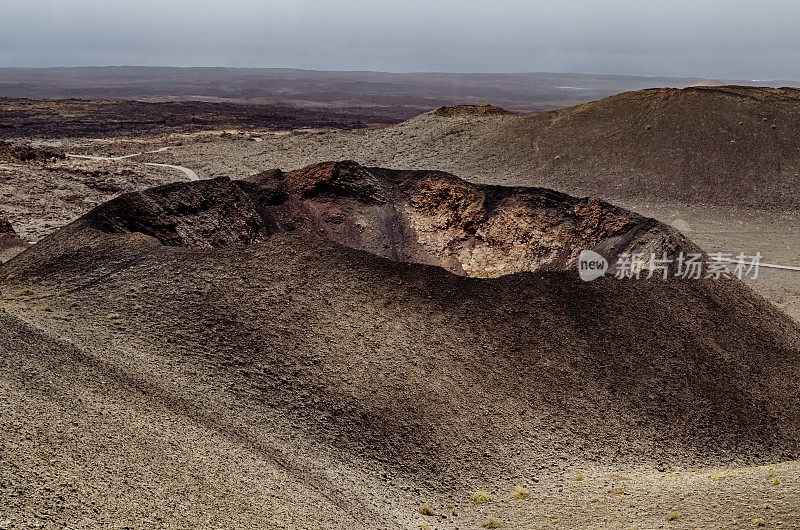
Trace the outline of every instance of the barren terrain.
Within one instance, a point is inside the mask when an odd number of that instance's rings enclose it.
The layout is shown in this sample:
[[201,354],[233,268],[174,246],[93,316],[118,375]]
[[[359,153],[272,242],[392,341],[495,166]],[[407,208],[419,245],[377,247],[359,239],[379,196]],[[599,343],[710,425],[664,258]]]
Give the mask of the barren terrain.
[[654,77],[541,72],[535,73],[483,74],[351,72],[245,68],[178,68],[121,66],[117,67],[59,68],[0,68],[0,97],[21,98],[76,98],[88,100],[134,100],[154,102],[175,101],[285,105],[321,111],[337,110],[365,115],[374,114],[396,119],[407,119],[436,106],[491,102],[517,112],[528,113],[571,106],[622,92],[658,86],[684,87],[702,81],[698,78]]
[[[760,251],[767,262],[800,265],[797,223],[797,95],[791,90],[718,87],[638,92],[555,112],[524,117],[489,106],[442,108],[393,126],[365,116],[346,123],[252,119],[227,112],[201,123],[152,124],[157,109],[99,102],[97,117],[86,119],[94,103],[43,103],[59,116],[74,104],[84,113],[61,133],[31,109],[0,150],[1,213],[20,236],[0,267],[0,350],[0,420],[3,424],[0,527],[171,526],[309,528],[479,528],[494,520],[505,528],[794,528],[800,526],[800,402],[800,272],[764,272],[756,282],[579,280],[574,270],[576,250],[592,248],[610,257],[630,249]],[[130,112],[142,129],[110,123],[102,113]],[[202,181],[189,183],[182,172],[147,163],[180,165],[196,171]],[[116,160],[78,159],[66,154],[118,156],[163,149]],[[192,107],[187,116],[199,116],[213,108]],[[11,260],[27,241],[38,242]]]
[[[57,499],[50,510],[35,509],[36,519],[74,524],[85,518],[91,479],[63,457],[82,458],[72,445],[77,428],[102,410],[113,413],[119,384],[155,421],[174,423],[166,439],[213,463],[197,473],[237,465],[228,459],[242,450],[197,446],[191,439],[210,429],[251,450],[236,458],[257,459],[258,480],[273,488],[290,481],[269,504],[242,508],[266,525],[408,527],[427,521],[416,509],[426,503],[448,518],[435,520],[435,527],[478,526],[490,513],[515,525],[545,519],[575,526],[587,522],[574,509],[603,510],[591,524],[624,518],[667,521],[677,511],[682,523],[714,523],[720,512],[694,504],[680,486],[711,481],[712,469],[774,464],[797,458],[799,327],[739,282],[687,281],[620,282],[610,279],[584,284],[572,270],[504,276],[493,279],[463,278],[438,267],[385,259],[347,247],[380,240],[380,222],[365,223],[362,236],[349,240],[347,224],[369,218],[391,194],[388,182],[417,186],[441,174],[382,173],[353,166],[322,166],[285,175],[271,174],[239,183],[221,179],[175,184],[109,202],[3,265],[4,344],[10,415],[23,433],[56,411],[21,418],[19,396],[34,403],[57,396],[71,427],[58,427],[47,447],[62,462],[55,469],[15,457],[15,472],[4,480],[15,496],[12,523],[26,519],[30,503],[41,499],[25,477],[31,476]],[[200,515],[220,517],[251,500],[238,478],[223,490],[207,490],[177,470],[149,480],[157,494],[147,494],[146,483],[127,484],[122,466],[99,482],[108,491],[91,520],[137,521],[140,502],[153,514],[196,525]],[[793,462],[774,466],[787,481],[747,492],[757,498],[725,517],[757,517],[770,501],[774,520],[792,524]],[[537,503],[560,497],[551,510],[514,500],[513,489],[527,484]],[[129,440],[108,454],[123,450],[134,470],[145,465]],[[475,490],[488,490],[497,503],[476,505],[468,499]],[[443,205],[457,219],[469,218],[470,204]],[[531,219],[554,208],[549,202],[532,201]],[[536,249],[543,236],[533,231],[520,244]],[[657,477],[669,477],[670,488],[651,493]],[[135,409],[125,412],[133,423],[149,421]],[[653,224],[634,216],[628,230]],[[314,509],[280,515],[296,503]],[[659,233],[642,236],[669,246]],[[773,467],[745,471],[755,478]],[[124,435],[111,423],[109,438]],[[169,467],[176,456],[160,456]],[[172,494],[188,503],[175,506]]]
[[[797,91],[740,87],[696,87],[685,91],[657,90],[632,93],[561,111],[525,117],[464,107],[445,113],[430,112],[400,124],[355,130],[330,128],[282,130],[241,126],[223,130],[184,133],[133,135],[100,139],[69,136],[46,140],[16,140],[65,152],[124,155],[174,145],[168,152],[120,161],[55,161],[38,170],[35,163],[0,165],[0,177],[16,183],[5,192],[5,208],[23,238],[36,240],[115,194],[184,178],[179,172],[142,165],[144,161],[184,165],[205,178],[224,176],[239,178],[272,168],[295,169],[318,161],[350,159],[366,165],[408,169],[437,169],[451,172],[477,183],[544,186],[580,196],[596,196],[677,227],[709,251],[762,253],[766,262],[800,267],[800,236],[797,213],[800,148],[793,132],[800,126]],[[766,272],[752,286],[795,318],[800,320],[800,278],[796,272]],[[23,215],[39,200],[39,215]],[[36,174],[37,178],[15,179],[19,174]]]

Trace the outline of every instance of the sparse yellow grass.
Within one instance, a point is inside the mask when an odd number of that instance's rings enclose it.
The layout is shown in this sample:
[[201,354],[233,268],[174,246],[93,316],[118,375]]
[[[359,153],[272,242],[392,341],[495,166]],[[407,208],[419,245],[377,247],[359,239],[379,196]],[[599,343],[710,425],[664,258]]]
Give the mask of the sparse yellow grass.
[[776,477],[773,481],[773,485],[778,485],[780,484],[780,480],[777,478]]
[[479,490],[472,493],[470,498],[472,502],[479,504],[482,503],[486,503],[491,501],[491,496],[488,492]]
[[519,499],[523,499],[527,498],[530,494],[530,490],[528,488],[522,487],[519,487],[515,488],[514,496]]
[[32,290],[28,288],[27,288],[19,291],[19,296],[29,296],[34,294],[36,293]]
[[760,518],[757,518],[753,519],[753,526],[756,527],[765,527],[766,525],[765,521],[764,519],[759,517]]
[[435,516],[436,514],[434,510],[428,505],[427,504],[423,504],[418,508],[418,512],[422,515],[427,516]]
[[670,521],[674,521],[680,518],[680,514],[676,511],[669,511],[667,515],[667,520]]
[[492,517],[489,517],[480,525],[484,528],[500,528],[502,525],[502,521]]
[[579,472],[575,475],[574,480],[577,481],[581,481],[584,479],[584,475],[580,472]]
[[776,477],[777,475],[776,471],[772,469],[770,469],[767,474],[768,477],[773,478],[771,477]]
[[772,507],[771,503],[767,502],[765,502],[762,507],[764,508],[762,509],[768,510],[772,508]]

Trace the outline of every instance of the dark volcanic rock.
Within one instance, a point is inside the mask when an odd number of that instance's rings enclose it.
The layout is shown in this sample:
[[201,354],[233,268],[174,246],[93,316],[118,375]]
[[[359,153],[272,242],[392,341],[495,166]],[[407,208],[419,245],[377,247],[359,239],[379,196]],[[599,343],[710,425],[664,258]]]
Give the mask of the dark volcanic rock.
[[15,145],[4,141],[0,141],[0,159],[4,158],[22,162],[35,161],[43,161],[54,158],[59,159],[64,159],[66,154],[23,145]]
[[21,239],[16,233],[8,219],[0,213],[0,255],[5,258],[9,257],[12,255],[29,246],[29,244]]
[[153,237],[167,245],[200,248],[215,248],[237,244],[249,244],[267,227],[264,216],[259,211],[251,196],[240,187],[225,177],[188,184],[180,183],[167,185],[140,192],[123,195],[104,204],[88,214],[87,219],[93,227],[106,232],[140,232]]
[[474,116],[489,115],[516,115],[515,113],[506,110],[500,107],[492,105],[485,104],[483,105],[467,105],[441,106],[434,111],[434,114],[438,116],[449,117],[470,115]]

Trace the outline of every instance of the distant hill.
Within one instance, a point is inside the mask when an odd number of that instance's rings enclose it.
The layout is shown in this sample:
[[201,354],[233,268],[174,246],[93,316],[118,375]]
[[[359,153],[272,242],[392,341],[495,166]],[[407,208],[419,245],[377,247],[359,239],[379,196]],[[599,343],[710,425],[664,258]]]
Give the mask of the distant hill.
[[[625,93],[566,109],[526,116],[460,111],[454,114],[436,110],[389,128],[354,136],[350,142],[339,141],[335,147],[341,156],[404,168],[423,167],[458,172],[474,181],[548,187],[572,194],[595,196],[610,200],[684,201],[688,203],[773,208],[796,208],[800,203],[800,89],[727,86],[653,89]],[[301,147],[314,154],[314,144]]]
[[762,207],[795,207],[800,205],[800,98],[800,90],[792,88],[694,87],[685,89],[657,89],[623,94],[592,103],[547,114],[541,114],[510,122],[508,127],[500,127],[487,138],[486,146],[496,146],[506,165],[535,183],[573,192],[578,191],[603,197],[641,198],[654,201],[673,200],[700,203]]
[[690,86],[725,86],[730,84],[722,80],[714,79],[706,79]]

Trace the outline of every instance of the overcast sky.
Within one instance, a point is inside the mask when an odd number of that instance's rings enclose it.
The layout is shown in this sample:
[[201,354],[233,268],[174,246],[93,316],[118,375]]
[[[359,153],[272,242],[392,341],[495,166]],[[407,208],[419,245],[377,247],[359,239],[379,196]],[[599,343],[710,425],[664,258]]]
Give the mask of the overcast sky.
[[490,0],[413,0],[391,1],[369,0],[173,0],[28,0],[0,0],[0,66],[160,65],[195,66],[284,67],[332,70],[479,72],[520,72],[541,71],[692,76],[734,79],[800,79],[800,2],[793,0],[676,0],[661,3],[648,0]]

